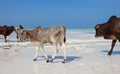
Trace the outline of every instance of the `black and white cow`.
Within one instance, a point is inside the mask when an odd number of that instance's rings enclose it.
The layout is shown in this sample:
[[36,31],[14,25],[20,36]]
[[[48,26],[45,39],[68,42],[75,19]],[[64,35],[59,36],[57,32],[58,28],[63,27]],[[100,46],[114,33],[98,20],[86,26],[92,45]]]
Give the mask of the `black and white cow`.
[[25,28],[21,25],[18,25],[15,30],[16,34],[17,42],[20,42],[21,31]]

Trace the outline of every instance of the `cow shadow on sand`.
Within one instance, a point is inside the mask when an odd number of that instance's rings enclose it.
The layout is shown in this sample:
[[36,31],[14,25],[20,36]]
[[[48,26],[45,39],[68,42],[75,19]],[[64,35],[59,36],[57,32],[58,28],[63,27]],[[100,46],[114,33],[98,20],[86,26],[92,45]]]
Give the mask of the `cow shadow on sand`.
[[[112,55],[120,55],[120,51],[114,51],[113,49]],[[102,50],[104,51],[100,51],[106,53],[106,54],[110,51],[108,50]]]
[[[75,56],[67,56],[67,60],[66,63],[69,63],[74,61],[78,61],[83,57]],[[58,63],[63,61],[63,56],[56,56],[53,62],[54,63]],[[45,60],[44,57],[45,56],[39,56],[38,59],[39,57],[38,61]],[[51,60],[49,59],[53,56],[48,55],[49,60]],[[41,58],[42,58],[42,59],[41,60]]]

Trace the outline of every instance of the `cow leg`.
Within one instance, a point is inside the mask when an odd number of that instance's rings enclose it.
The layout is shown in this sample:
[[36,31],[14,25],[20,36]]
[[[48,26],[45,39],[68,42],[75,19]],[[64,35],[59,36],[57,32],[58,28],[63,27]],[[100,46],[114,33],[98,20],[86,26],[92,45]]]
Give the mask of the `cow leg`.
[[108,53],[108,55],[111,55],[114,47],[116,43],[117,40],[113,40],[111,45],[111,49]]
[[45,52],[43,45],[41,48],[41,52],[42,52],[45,58],[47,63],[49,62],[48,57]]
[[19,42],[19,39],[17,34],[16,39],[17,37],[17,42]]
[[54,62],[53,61],[56,55],[59,51],[60,47],[60,44],[56,44],[56,48],[53,55],[52,56],[52,60],[51,58],[50,62]]
[[20,32],[19,41],[20,43],[21,41],[20,36],[21,38],[21,34]]
[[5,42],[7,42],[6,37],[8,36],[4,36]]
[[38,51],[41,49],[38,47],[36,47],[36,51],[33,61],[36,61],[38,56]]
[[17,41],[18,43],[18,30],[15,30]]
[[19,42],[21,42],[20,37],[21,37],[21,33],[19,33],[19,37],[18,38]]
[[20,33],[18,33],[17,38],[17,42],[20,42]]
[[62,63],[65,63],[66,59],[67,61],[66,54],[66,48],[64,42],[62,45],[62,48],[64,56]]

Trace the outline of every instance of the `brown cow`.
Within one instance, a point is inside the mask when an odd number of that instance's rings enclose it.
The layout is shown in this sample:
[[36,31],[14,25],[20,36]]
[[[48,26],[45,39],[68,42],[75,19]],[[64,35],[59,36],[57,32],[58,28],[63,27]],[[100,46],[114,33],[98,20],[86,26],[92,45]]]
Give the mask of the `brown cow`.
[[38,52],[40,49],[41,47],[41,50],[45,57],[47,63],[48,62],[49,62],[47,55],[45,53],[44,48],[44,44],[47,43],[54,44],[56,47],[55,53],[53,55],[51,60],[50,61],[50,62],[54,62],[53,61],[60,48],[61,47],[62,47],[64,55],[63,63],[65,63],[66,59],[66,51],[65,47],[66,35],[66,27],[61,25],[59,26],[55,26],[47,28],[43,28],[37,27],[36,29],[32,30],[23,30],[21,34],[22,34],[21,39],[22,40],[26,40],[27,39],[32,42],[37,46],[36,51],[36,52],[35,56],[33,60],[36,61],[37,60]]
[[111,55],[114,47],[116,43],[116,42],[118,39],[120,43],[120,18],[119,18],[115,16],[111,16],[107,22],[102,24],[97,24],[95,27],[96,32],[95,37],[98,37],[103,36],[105,40],[106,39],[111,39],[112,41],[111,48],[109,52],[108,51],[108,55]]
[[3,25],[5,26],[0,26],[0,34],[4,36],[5,42],[7,42],[7,39],[6,41],[7,36],[9,36],[14,30],[15,32],[14,26],[9,26]]

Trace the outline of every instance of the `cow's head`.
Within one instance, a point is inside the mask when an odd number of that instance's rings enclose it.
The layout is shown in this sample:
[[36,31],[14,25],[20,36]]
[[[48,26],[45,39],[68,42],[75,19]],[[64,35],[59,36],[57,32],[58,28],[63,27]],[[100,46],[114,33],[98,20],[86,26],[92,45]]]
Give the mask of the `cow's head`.
[[23,29],[25,28],[21,25],[19,25],[20,30],[21,29]]
[[30,34],[26,31],[23,30],[21,34],[20,40],[22,41],[27,40],[30,38]]
[[96,32],[95,37],[98,37],[103,36],[103,32],[102,25],[98,24],[94,27]]

